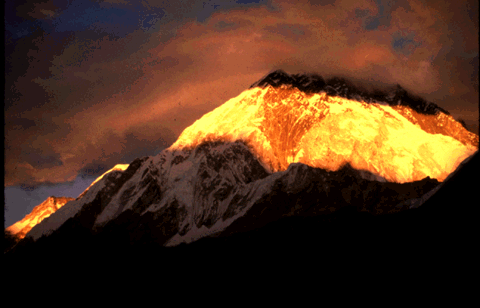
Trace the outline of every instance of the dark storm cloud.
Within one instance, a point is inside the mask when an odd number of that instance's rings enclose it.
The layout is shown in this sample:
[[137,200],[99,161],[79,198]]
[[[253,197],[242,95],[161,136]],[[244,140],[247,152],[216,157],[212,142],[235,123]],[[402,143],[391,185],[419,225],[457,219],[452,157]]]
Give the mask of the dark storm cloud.
[[93,2],[88,1],[21,3],[7,2],[6,10],[15,12],[6,16],[5,185],[73,182],[78,175],[91,179],[119,163],[129,163],[138,156],[154,155],[172,143],[184,129],[204,114],[238,94],[273,68],[281,68],[290,73],[315,72],[327,77],[340,76],[377,85],[401,84],[405,88],[472,122],[478,109],[478,16],[476,1],[461,1],[452,5],[446,2],[409,0],[395,1],[340,0],[336,1],[162,1],[147,0],[140,2],[110,0]]

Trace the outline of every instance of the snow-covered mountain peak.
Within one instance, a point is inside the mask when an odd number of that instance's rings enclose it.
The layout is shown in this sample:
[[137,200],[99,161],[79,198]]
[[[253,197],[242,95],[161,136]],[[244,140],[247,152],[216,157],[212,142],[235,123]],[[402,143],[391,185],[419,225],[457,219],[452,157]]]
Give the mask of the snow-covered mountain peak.
[[[192,148],[205,141],[215,141],[234,142],[241,139],[252,148],[254,154],[270,173],[286,170],[291,163],[300,162],[310,166],[335,171],[347,162],[359,170],[366,170],[388,181],[403,183],[420,180],[427,176],[442,181],[462,160],[475,152],[478,146],[478,136],[471,134],[447,114],[439,113],[434,116],[424,115],[406,106],[391,106],[388,102],[376,103],[369,103],[323,93],[308,94],[293,86],[284,84],[279,87],[274,87],[269,84],[264,87],[250,88],[204,116],[184,131],[170,149]],[[286,77],[285,72],[274,72],[265,78],[269,80],[278,80]],[[443,125],[448,125],[451,129],[445,129]]]
[[22,219],[6,229],[8,231],[9,231],[19,239],[23,239],[26,235],[33,227],[65,205],[68,202],[74,200],[74,198],[49,196],[45,201],[33,208],[33,210]]
[[[210,235],[227,234],[243,231],[251,225],[261,225],[284,216],[295,215],[319,215],[349,206],[374,214],[395,212],[409,207],[441,182],[465,159],[478,150],[478,136],[469,133],[447,113],[439,112],[430,114],[407,104],[393,104],[380,95],[374,99],[365,99],[362,93],[355,93],[347,82],[339,81],[327,85],[319,75],[289,75],[282,71],[276,71],[201,118],[184,130],[176,142],[156,156],[136,159],[131,164],[111,169],[91,185],[84,193],[31,230],[28,236],[36,240],[40,237],[57,231],[64,234],[87,233],[108,240],[121,238],[130,243],[153,242],[162,245],[173,246]],[[405,93],[401,99],[409,99]]]

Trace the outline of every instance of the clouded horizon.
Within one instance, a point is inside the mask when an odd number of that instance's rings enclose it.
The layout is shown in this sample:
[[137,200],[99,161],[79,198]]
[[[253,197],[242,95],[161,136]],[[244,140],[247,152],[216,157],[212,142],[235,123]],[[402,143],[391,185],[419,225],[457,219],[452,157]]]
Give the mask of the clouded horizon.
[[141,3],[119,0],[91,1],[8,1],[5,7],[5,226],[9,226],[22,218],[50,195],[76,197],[97,177],[117,164],[130,162],[137,157],[156,155],[173,143],[184,129],[202,116],[240,93],[271,70],[282,69],[289,73],[315,72],[323,77],[340,76],[379,87],[397,84],[447,110],[456,118],[463,118],[471,130],[478,134],[478,1],[356,1],[350,0],[290,1],[164,1],[146,0]]

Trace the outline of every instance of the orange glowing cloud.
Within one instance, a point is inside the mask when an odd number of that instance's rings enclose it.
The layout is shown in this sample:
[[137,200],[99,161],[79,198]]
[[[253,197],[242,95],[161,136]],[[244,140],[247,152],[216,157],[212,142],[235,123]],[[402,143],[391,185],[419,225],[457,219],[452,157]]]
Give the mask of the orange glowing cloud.
[[[63,181],[70,179],[88,164],[100,161],[112,165],[130,162],[126,151],[130,151],[129,142],[139,146],[171,143],[188,126],[201,116],[238,94],[273,68],[281,68],[290,73],[315,72],[325,77],[342,76],[382,83],[399,84],[448,110],[450,106],[463,112],[479,108],[464,97],[474,97],[470,79],[475,74],[475,56],[478,52],[478,22],[469,18],[468,2],[460,1],[457,6],[433,2],[406,1],[390,10],[390,22],[369,32],[357,12],[373,18],[381,13],[375,1],[340,0],[336,1],[275,1],[275,11],[262,6],[214,12],[204,23],[189,19],[164,24],[156,33],[145,33],[139,30],[119,39],[104,38],[94,41],[83,40],[76,34],[65,39],[65,48],[56,54],[47,55],[54,36],[46,35],[35,41],[37,48],[28,50],[28,57],[33,58],[26,73],[11,84],[22,97],[5,112],[8,125],[6,129],[6,184],[11,185],[28,181]],[[37,166],[19,158],[22,153],[28,153],[32,147],[45,151],[50,150],[58,160],[54,167]],[[393,35],[412,38],[401,53],[392,46]],[[16,124],[21,118],[30,119],[30,123]],[[51,72],[51,76],[42,76],[43,71]],[[32,105],[40,97],[44,102]]]
[[354,48],[347,50],[348,54],[345,60],[344,65],[350,68],[361,69],[373,63],[374,64],[385,65],[390,63],[394,58],[389,48],[385,46],[381,46],[375,45],[369,42],[355,46]]

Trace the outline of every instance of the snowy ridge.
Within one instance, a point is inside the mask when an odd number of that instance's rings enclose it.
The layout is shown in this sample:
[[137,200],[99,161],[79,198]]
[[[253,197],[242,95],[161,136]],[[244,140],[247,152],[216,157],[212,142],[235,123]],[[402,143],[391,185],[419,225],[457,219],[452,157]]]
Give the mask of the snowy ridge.
[[[195,225],[192,228],[182,235],[179,233],[176,234],[164,245],[168,247],[176,246],[182,243],[190,243],[203,237],[208,236],[213,236],[224,230],[236,220],[241,217],[262,197],[268,192],[270,191],[275,181],[283,175],[283,172],[278,172],[264,179],[250,183],[245,186],[240,190],[236,191],[236,194],[244,196],[244,200],[248,200],[248,204],[240,209],[235,215],[226,219],[218,219],[210,228],[202,224],[200,228]],[[231,197],[222,202],[218,216],[221,217],[225,214],[229,204],[234,195],[232,193]]]
[[130,164],[118,164],[104,173],[99,177],[86,189],[77,197],[77,199],[82,197],[88,190],[98,182],[107,174],[108,174],[113,171],[123,171],[127,169],[129,165]]
[[36,240],[43,236],[47,236],[57,229],[70,218],[74,217],[86,203],[92,202],[105,185],[105,175],[115,172],[124,171],[128,166],[128,164],[117,164],[116,166],[103,174],[98,178],[81,194],[76,199],[69,202],[67,206],[63,206],[55,212],[55,215],[51,215],[42,220],[40,223],[35,225],[26,235],[33,238]]
[[[216,220],[226,212],[229,204],[235,194],[242,194],[255,179],[259,179],[269,175],[251,154],[249,148],[241,142],[226,144],[222,142],[214,144],[202,144],[196,151],[189,154],[184,153],[175,155],[168,151],[164,153],[165,162],[161,165],[166,168],[162,191],[166,191],[159,204],[154,204],[147,209],[145,213],[149,212],[154,213],[174,203],[181,207],[185,212],[184,218],[179,225],[180,232],[186,232],[198,225],[212,219]],[[176,157],[184,157],[184,160],[174,162]],[[222,199],[222,195],[227,197]]]

